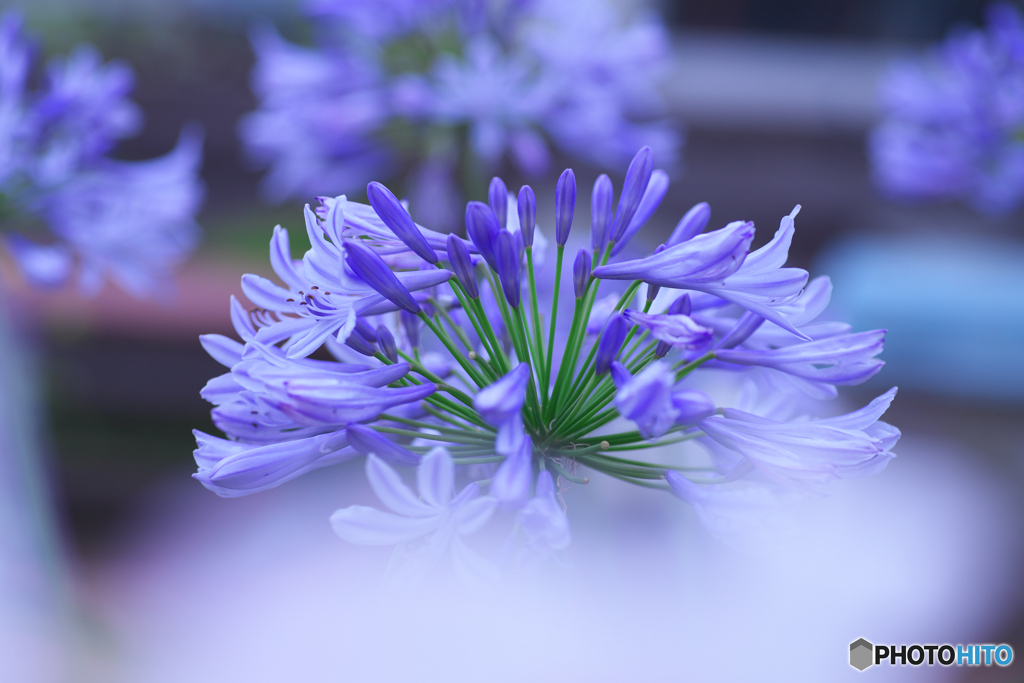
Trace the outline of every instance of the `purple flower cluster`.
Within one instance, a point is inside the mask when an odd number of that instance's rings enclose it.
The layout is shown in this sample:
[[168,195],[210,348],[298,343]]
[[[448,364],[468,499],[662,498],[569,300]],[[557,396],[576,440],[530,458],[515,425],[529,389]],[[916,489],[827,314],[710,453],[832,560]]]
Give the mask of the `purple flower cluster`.
[[875,182],[886,193],[896,198],[964,201],[983,213],[1002,214],[1016,209],[1024,198],[1024,20],[1018,8],[1007,3],[990,5],[986,29],[955,32],[921,59],[902,61],[894,65],[880,84],[884,117],[868,138]]
[[[136,133],[141,124],[141,112],[127,97],[134,81],[130,67],[116,62],[104,63],[92,47],[79,47],[66,58],[56,58],[48,64],[39,90],[29,90],[34,51],[17,13],[8,10],[0,19],[0,222],[19,231],[4,237],[5,245],[31,284],[44,287],[60,286],[70,278],[77,264],[78,285],[87,294],[98,290],[107,276],[136,297],[156,296],[166,291],[175,267],[192,251],[200,233],[194,219],[204,192],[197,175],[201,159],[202,136],[196,129],[185,128],[175,149],[163,157],[141,162],[116,161],[107,156],[118,140]],[[44,224],[49,233],[36,235]]]
[[493,168],[507,158],[525,175],[539,175],[551,165],[553,150],[609,168],[623,164],[644,143],[660,150],[660,164],[674,164],[681,138],[666,121],[658,85],[667,65],[668,40],[665,28],[652,17],[627,21],[609,0],[505,2],[472,0],[388,1],[368,4],[357,0],[311,0],[306,6],[316,29],[317,47],[302,47],[288,43],[268,27],[252,36],[257,59],[252,81],[261,105],[243,120],[240,132],[252,157],[271,168],[263,185],[270,199],[353,192],[374,178],[408,169],[409,194],[423,219],[434,225],[457,223],[457,175]]
[[[446,557],[459,572],[489,578],[510,567],[529,566],[565,549],[572,538],[559,490],[589,481],[580,468],[650,488],[671,491],[690,503],[715,532],[729,526],[730,515],[758,514],[751,506],[778,489],[817,487],[831,480],[875,474],[892,458],[899,431],[879,420],[896,390],[849,414],[820,420],[792,414],[801,401],[834,398],[838,387],[862,383],[879,371],[884,331],[853,332],[846,323],[819,320],[832,292],[827,276],[809,280],[806,270],[785,266],[799,207],[785,217],[771,242],[751,252],[755,226],[739,221],[705,233],[711,209],[702,203],[687,213],[664,245],[640,260],[613,258],[658,207],[668,187],[646,147],[633,158],[618,199],[606,175],[595,183],[590,241],[565,273],[575,301],[569,326],[558,310],[565,250],[577,198],[575,175],[568,169],[558,181],[555,226],[554,296],[543,307],[537,296],[538,267],[533,247],[539,240],[534,193],[528,186],[511,194],[500,179],[492,180],[488,200],[466,205],[466,239],[419,227],[394,195],[376,182],[368,187],[369,206],[338,197],[304,211],[311,248],[300,261],[292,259],[287,231],[277,226],[271,244],[271,264],[282,284],[250,274],[243,278],[243,291],[258,308],[247,311],[233,298],[230,311],[240,341],[207,334],[202,344],[228,371],[202,390],[226,439],[197,432],[197,479],[221,496],[241,496],[281,484],[310,470],[364,456],[369,483],[389,512],[358,506],[338,511],[331,520],[339,536],[354,543],[398,545],[400,572],[416,578]],[[499,517],[513,528],[497,557],[487,560],[469,549],[463,539]],[[707,379],[724,375],[745,379],[739,397],[718,396]],[[599,290],[626,281],[594,326]],[[406,486],[398,468],[416,466],[418,497]],[[663,446],[661,459],[646,459],[652,446]]]

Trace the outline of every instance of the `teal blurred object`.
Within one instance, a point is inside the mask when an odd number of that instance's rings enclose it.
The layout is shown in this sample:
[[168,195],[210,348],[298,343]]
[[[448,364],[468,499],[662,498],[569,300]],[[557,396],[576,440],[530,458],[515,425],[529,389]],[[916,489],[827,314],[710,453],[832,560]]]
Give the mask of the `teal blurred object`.
[[74,618],[70,579],[63,546],[59,535],[38,441],[39,416],[36,390],[25,350],[17,342],[0,295],[0,680],[39,683],[69,680],[74,654]]
[[829,272],[835,286],[830,312],[849,321],[855,329],[888,328],[884,358],[887,363],[886,382],[899,384],[901,388],[985,399],[1024,399],[1024,242],[988,235],[916,232],[889,236],[863,235],[847,238],[826,249],[818,260],[814,272]]

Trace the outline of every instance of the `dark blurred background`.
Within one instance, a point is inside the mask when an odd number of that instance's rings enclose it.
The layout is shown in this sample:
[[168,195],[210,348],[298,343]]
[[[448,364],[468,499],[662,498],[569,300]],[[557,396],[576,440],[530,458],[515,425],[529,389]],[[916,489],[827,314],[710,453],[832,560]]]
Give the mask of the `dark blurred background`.
[[[147,158],[170,150],[183,123],[198,120],[206,130],[204,176],[208,195],[199,221],[207,234],[204,246],[183,274],[181,305],[155,310],[110,290],[94,301],[76,305],[72,295],[44,298],[19,289],[23,318],[38,341],[54,461],[53,480],[69,539],[84,565],[109,553],[163,481],[188,478],[194,470],[192,428],[215,432],[198,390],[221,369],[199,348],[199,333],[228,332],[227,301],[243,272],[267,273],[266,244],[273,226],[301,227],[301,206],[265,204],[258,193],[259,171],[246,162],[235,131],[239,117],[256,106],[247,81],[253,60],[246,33],[257,21],[272,20],[289,39],[302,40],[306,31],[293,3],[223,1],[164,4],[143,1],[71,2],[23,2],[30,30],[42,36],[47,53],[63,53],[82,40],[97,44],[105,58],[129,61],[137,76],[134,98],[146,113],[143,132],[117,149],[123,159]],[[982,219],[958,205],[902,206],[882,201],[871,184],[864,139],[876,115],[873,89],[892,56],[915,53],[959,24],[980,25],[986,3],[979,0],[720,0],[663,2],[661,8],[674,33],[677,64],[667,88],[670,104],[687,133],[684,166],[646,238],[654,246],[692,203],[709,201],[716,226],[737,219],[754,220],[762,243],[797,202],[803,206],[790,262],[811,269],[824,249],[851,234],[889,234],[919,230],[985,232],[1011,240],[1021,239],[1020,213],[998,220]],[[981,444],[987,468],[1020,481],[1020,445],[1024,440],[1020,401],[958,395],[906,386],[886,419],[903,429]],[[1024,621],[993,625],[992,642],[1024,643]],[[533,183],[541,204],[551,200],[553,181]],[[876,383],[850,393],[856,403],[868,399],[881,385]],[[584,189],[600,171],[576,166]],[[975,675],[999,676],[994,668]]]

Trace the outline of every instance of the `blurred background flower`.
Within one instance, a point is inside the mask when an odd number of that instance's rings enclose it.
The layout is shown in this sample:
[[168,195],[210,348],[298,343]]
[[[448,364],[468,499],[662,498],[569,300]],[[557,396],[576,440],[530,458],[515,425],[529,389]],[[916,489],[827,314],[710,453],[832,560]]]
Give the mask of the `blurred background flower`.
[[678,124],[669,120],[661,88],[669,70],[669,34],[655,13],[604,0],[567,3],[554,0],[441,0],[416,3],[398,0],[368,4],[359,0],[311,0],[304,5],[315,44],[310,48],[286,41],[268,24],[251,32],[256,61],[251,81],[260,106],[241,121],[240,131],[250,158],[271,168],[262,185],[265,196],[276,201],[346,193],[361,195],[368,181],[406,178],[401,189],[412,198],[413,217],[437,229],[454,230],[466,195],[479,195],[486,179],[509,163],[520,175],[534,178],[550,170],[555,152],[609,169],[626,164],[641,145],[658,150],[658,166],[676,166],[682,140]]
[[[155,158],[173,148],[186,121],[197,120],[205,131],[202,176],[208,191],[199,219],[207,239],[179,274],[180,302],[163,308],[137,302],[113,287],[84,302],[69,290],[44,295],[5,274],[14,328],[38,360],[48,417],[40,431],[53,460],[49,490],[63,524],[77,609],[69,658],[35,657],[65,672],[29,671],[39,680],[218,680],[246,675],[253,680],[339,678],[362,680],[490,676],[517,681],[540,670],[564,678],[678,680],[681,665],[703,680],[834,680],[845,676],[847,643],[861,636],[882,641],[1021,642],[1024,624],[1019,581],[1024,534],[1020,526],[1022,408],[1020,212],[983,216],[960,201],[897,202],[877,191],[867,139],[885,112],[877,93],[895,58],[917,61],[958,25],[968,32],[986,27],[985,1],[763,0],[679,1],[650,6],[664,18],[667,46],[663,121],[686,132],[685,169],[635,242],[649,248],[666,240],[678,217],[697,202],[710,202],[715,223],[752,219],[764,244],[781,215],[803,205],[789,263],[831,277],[836,291],[827,319],[847,319],[857,330],[887,328],[884,378],[847,391],[835,414],[858,407],[896,383],[901,391],[885,418],[905,433],[886,472],[794,514],[802,525],[793,536],[774,537],[753,561],[710,539],[680,501],[576,487],[561,493],[573,515],[572,564],[537,586],[488,602],[440,591],[423,603],[386,609],[372,582],[385,568],[391,551],[343,545],[325,521],[338,507],[378,504],[372,491],[359,485],[362,462],[323,469],[257,496],[223,501],[192,480],[193,427],[218,434],[199,391],[221,368],[196,342],[202,333],[232,334],[225,303],[247,271],[271,277],[265,249],[276,222],[290,229],[295,257],[304,251],[300,204],[262,205],[263,168],[254,170],[238,136],[239,119],[264,107],[249,86],[256,62],[250,39],[271,23],[286,47],[318,50],[343,38],[321,38],[313,9],[279,1],[34,0],[20,4],[45,56],[67,54],[84,40],[135,70],[133,95],[146,120],[138,135],[123,139],[108,156],[127,161]],[[456,189],[484,201],[487,186],[463,188],[430,168],[457,169],[458,159],[439,156],[422,166],[398,165],[415,215],[414,172],[428,196]],[[1012,668],[908,672],[928,680],[1014,680]],[[551,171],[573,165],[580,187],[589,188],[605,166],[576,162],[550,139]],[[555,177],[536,182],[538,215],[553,216]],[[377,13],[365,12],[356,21],[367,41],[378,41]],[[514,188],[515,160],[502,156],[503,173]],[[579,201],[577,223],[589,224],[588,205]],[[780,651],[779,641],[804,643],[803,650]],[[407,642],[402,652],[378,644]]]

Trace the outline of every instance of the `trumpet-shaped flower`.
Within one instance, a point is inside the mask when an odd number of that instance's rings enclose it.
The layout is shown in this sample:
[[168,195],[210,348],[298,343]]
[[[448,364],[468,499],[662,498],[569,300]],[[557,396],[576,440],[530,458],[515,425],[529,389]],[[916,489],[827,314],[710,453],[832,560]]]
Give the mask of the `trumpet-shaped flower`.
[[[301,261],[292,260],[286,233],[278,227],[272,241],[271,262],[284,287],[250,275],[242,282],[247,295],[259,308],[248,312],[233,298],[230,315],[240,340],[206,334],[202,345],[230,371],[212,380],[202,391],[226,440],[197,433],[198,480],[222,495],[246,495],[318,467],[365,455],[370,483],[391,513],[358,506],[339,511],[332,519],[339,536],[356,543],[396,545],[395,574],[415,579],[448,555],[460,572],[493,574],[496,569],[461,540],[496,514],[516,517],[500,555],[524,567],[567,548],[571,538],[562,498],[570,484],[587,485],[580,467],[653,489],[670,490],[691,504],[712,530],[758,512],[748,502],[774,496],[783,484],[793,489],[879,472],[890,458],[900,432],[879,420],[896,390],[845,416],[789,420],[797,386],[818,398],[832,398],[838,385],[858,383],[879,370],[884,331],[854,332],[845,323],[817,320],[828,303],[831,283],[785,267],[795,212],[785,219],[770,244],[749,254],[755,227],[743,221],[703,234],[711,209],[700,204],[685,215],[671,241],[647,258],[608,264],[611,254],[649,218],[667,191],[667,179],[652,167],[651,150],[640,149],[616,204],[610,181],[598,181],[591,203],[605,214],[592,225],[591,245],[567,265],[563,254],[576,202],[574,173],[565,171],[555,187],[555,292],[538,286],[536,255],[543,243],[532,191],[520,190],[518,203],[500,179],[491,180],[486,201],[469,202],[465,215],[469,240],[433,233],[414,222],[401,202],[381,186],[371,185],[371,207],[338,196],[305,213],[312,246]],[[758,405],[745,390],[735,401],[713,401],[709,368],[726,369],[765,390],[772,403]],[[563,268],[572,268],[573,309],[557,309]],[[420,497],[416,497],[391,467],[416,465]],[[693,439],[711,452],[711,464],[670,446]],[[606,296],[604,279],[626,279],[625,290]],[[647,462],[643,448],[665,446],[660,462]],[[453,498],[455,476],[471,482]]]

